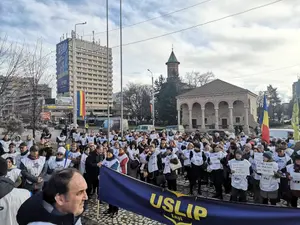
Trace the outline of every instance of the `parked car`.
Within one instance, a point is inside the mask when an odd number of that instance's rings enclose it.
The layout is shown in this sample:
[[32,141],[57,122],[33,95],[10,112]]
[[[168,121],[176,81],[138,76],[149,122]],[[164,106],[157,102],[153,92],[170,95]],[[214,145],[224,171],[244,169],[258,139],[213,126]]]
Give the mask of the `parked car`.
[[210,136],[214,136],[216,134],[214,133],[219,133],[220,137],[224,138],[226,135],[226,134],[225,130],[221,130],[213,129],[212,130],[208,130],[207,132]]
[[174,134],[178,131],[182,133],[186,132],[185,131],[184,127],[182,126],[184,125],[169,125],[171,126],[166,126],[165,129],[167,132],[172,131]]
[[288,139],[289,136],[293,136],[294,130],[292,129],[270,129],[270,138],[283,139]]
[[155,130],[155,127],[152,125],[138,125],[135,130],[137,132],[144,132],[149,133],[154,130]]

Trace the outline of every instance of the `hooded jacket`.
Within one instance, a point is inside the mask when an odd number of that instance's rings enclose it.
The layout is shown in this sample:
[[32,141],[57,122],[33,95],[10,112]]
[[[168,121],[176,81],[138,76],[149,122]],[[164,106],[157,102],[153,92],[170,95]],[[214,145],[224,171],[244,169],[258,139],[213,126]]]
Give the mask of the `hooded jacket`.
[[30,193],[28,190],[22,189],[18,189],[14,187],[14,182],[9,179],[4,177],[0,177],[0,218],[1,224],[9,225],[13,225],[17,224],[16,218],[18,210],[23,203],[24,202],[30,197]]

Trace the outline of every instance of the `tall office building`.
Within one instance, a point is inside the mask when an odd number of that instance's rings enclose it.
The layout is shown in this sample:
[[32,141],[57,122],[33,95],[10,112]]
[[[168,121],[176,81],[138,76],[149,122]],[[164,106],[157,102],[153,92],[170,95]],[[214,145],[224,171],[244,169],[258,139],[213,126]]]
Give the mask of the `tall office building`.
[[[23,77],[14,77],[8,84],[5,89],[5,90],[0,97],[0,117],[5,117],[13,115],[24,118],[29,117],[32,113],[32,107],[34,99],[36,98],[38,106],[42,106],[43,100],[47,98],[51,98],[52,90],[48,85],[44,84],[38,84],[36,92],[35,94],[31,85],[33,78]],[[7,78],[0,76],[0,88]]]
[[293,96],[296,96],[299,100],[300,96],[300,78],[297,78],[299,79],[295,82],[294,82],[292,86]]
[[[91,113],[98,116],[107,116],[107,99],[108,97],[111,107],[112,103],[112,88],[113,84],[112,71],[112,51],[109,47],[109,60],[107,65],[106,53],[107,49],[105,46],[101,46],[100,43],[87,41],[75,38],[76,44],[75,42],[76,49],[75,53],[76,61],[75,69],[76,75],[76,86],[78,91],[81,90],[86,92],[86,106],[87,116]],[[73,45],[72,47],[73,42],[71,38],[68,38],[57,44],[56,48],[57,52],[56,56],[57,68],[57,96],[73,97]],[[109,68],[109,73],[107,78],[107,67]],[[107,80],[108,78],[108,86],[107,84]]]

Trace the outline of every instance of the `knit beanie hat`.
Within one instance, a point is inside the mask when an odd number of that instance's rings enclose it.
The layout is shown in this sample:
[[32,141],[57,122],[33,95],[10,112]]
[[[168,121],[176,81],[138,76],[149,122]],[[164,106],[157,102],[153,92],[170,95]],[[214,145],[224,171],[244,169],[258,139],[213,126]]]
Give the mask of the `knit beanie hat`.
[[239,149],[235,151],[235,155],[240,154],[238,155],[243,155],[243,152]]
[[114,152],[112,148],[110,148],[107,150],[107,154],[109,152],[112,154],[114,154]]
[[267,151],[263,153],[263,157],[264,157],[270,160],[271,158],[272,160],[272,152],[268,151]]
[[6,160],[4,158],[0,157],[0,176],[6,176],[7,174],[8,169]]

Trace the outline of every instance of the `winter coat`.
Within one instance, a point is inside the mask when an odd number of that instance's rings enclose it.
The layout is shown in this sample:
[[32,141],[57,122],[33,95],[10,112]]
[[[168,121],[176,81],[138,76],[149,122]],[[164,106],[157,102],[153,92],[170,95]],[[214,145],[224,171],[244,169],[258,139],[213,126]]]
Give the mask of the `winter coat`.
[[75,218],[73,214],[63,214],[59,212],[50,204],[43,200],[43,192],[39,192],[27,200],[20,208],[17,214],[17,222],[21,225],[44,225],[48,224],[63,225],[81,225],[81,221],[80,217]]

